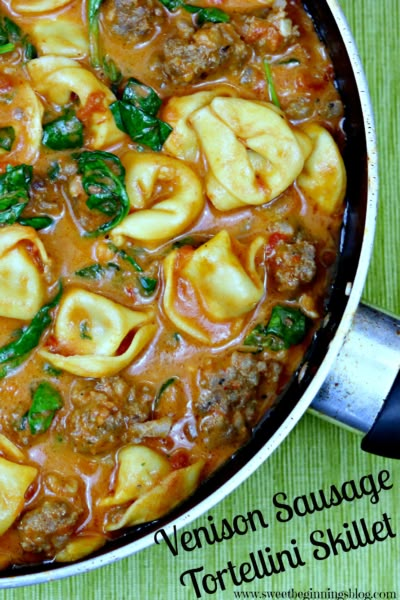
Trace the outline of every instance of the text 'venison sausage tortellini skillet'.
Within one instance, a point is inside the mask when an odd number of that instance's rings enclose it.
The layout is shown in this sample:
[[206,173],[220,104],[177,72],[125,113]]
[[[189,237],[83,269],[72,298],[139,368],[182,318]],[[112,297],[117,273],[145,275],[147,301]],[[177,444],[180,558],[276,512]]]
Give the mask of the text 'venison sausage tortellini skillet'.
[[117,244],[122,243],[125,238],[152,243],[172,239],[186,230],[199,216],[204,206],[204,197],[200,179],[191,168],[181,161],[171,157],[152,154],[129,153],[123,157],[123,163],[126,169],[126,184],[131,207],[134,211],[124,219],[120,225],[113,229],[111,235]]
[[8,91],[3,97],[0,97],[0,128],[12,128],[14,132],[15,140],[9,152],[0,147],[0,166],[11,164],[29,163],[34,162],[37,158],[41,144],[42,134],[42,127],[43,105],[28,83],[22,82],[12,88],[11,79],[9,85],[7,76],[5,76],[5,84]]
[[[56,339],[61,349],[61,353],[55,353],[45,350],[41,350],[41,355],[55,366],[71,373],[85,377],[99,377],[112,375],[129,365],[150,341],[155,331],[155,326],[151,324],[152,316],[149,312],[133,311],[106,298],[82,289],[73,289],[63,296],[55,322],[55,333]],[[127,335],[134,330],[135,334],[127,349],[118,356],[117,352]]]
[[130,526],[129,538],[143,534],[142,524],[163,517],[192,493],[249,440],[268,411],[285,399],[284,390],[301,369],[308,347],[325,318],[343,219],[346,176],[340,150],[346,146],[342,125],[346,116],[334,82],[331,63],[300,0],[137,0],[0,0],[0,569],[44,563],[77,561],[124,535],[122,529]]
[[34,229],[16,224],[0,229],[0,316],[18,319],[28,320],[32,318],[43,303],[45,289],[44,272],[50,261],[43,243]]
[[57,56],[45,56],[29,62],[27,66],[34,90],[44,96],[48,101],[60,106],[64,106],[70,103],[72,92],[79,98],[81,108],[84,110],[90,100],[96,98],[99,103],[88,115],[86,126],[87,143],[90,148],[99,149],[109,147],[124,140],[125,135],[116,125],[109,107],[116,99],[110,89],[100,82],[96,76],[73,59]]
[[[264,287],[262,277],[258,271],[256,261],[257,255],[265,244],[264,238],[259,236],[247,247],[240,247],[232,242],[228,232],[224,230],[194,251],[185,249],[173,251],[164,261],[165,280],[164,309],[170,320],[182,331],[207,344],[223,341],[232,336],[242,324],[241,317],[254,309],[264,294]],[[213,328],[209,326],[210,322],[221,325]]]

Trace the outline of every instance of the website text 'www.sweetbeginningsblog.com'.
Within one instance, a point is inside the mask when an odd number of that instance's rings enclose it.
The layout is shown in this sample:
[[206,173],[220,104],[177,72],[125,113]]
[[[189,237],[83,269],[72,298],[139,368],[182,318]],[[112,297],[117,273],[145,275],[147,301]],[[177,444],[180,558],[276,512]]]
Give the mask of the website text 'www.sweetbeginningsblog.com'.
[[307,590],[294,590],[293,588],[285,591],[237,591],[233,592],[233,598],[238,599],[252,598],[257,599],[262,599],[281,600],[285,599],[292,600],[397,600],[398,596],[397,592],[393,591],[372,591],[357,589],[359,588],[351,589],[333,590],[329,588],[322,590],[314,590],[312,587]]

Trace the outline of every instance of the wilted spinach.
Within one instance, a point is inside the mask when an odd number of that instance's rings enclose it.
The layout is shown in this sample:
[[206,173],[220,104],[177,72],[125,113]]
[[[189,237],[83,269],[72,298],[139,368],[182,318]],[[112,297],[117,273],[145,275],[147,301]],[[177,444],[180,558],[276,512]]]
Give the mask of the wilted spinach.
[[85,151],[80,154],[73,156],[77,159],[78,167],[78,171],[82,176],[82,185],[88,197],[86,204],[90,210],[95,210],[112,218],[101,225],[95,230],[87,232],[87,235],[94,236],[107,232],[120,223],[128,213],[130,205],[128,196],[125,187],[125,170],[118,157],[113,154],[102,151]]

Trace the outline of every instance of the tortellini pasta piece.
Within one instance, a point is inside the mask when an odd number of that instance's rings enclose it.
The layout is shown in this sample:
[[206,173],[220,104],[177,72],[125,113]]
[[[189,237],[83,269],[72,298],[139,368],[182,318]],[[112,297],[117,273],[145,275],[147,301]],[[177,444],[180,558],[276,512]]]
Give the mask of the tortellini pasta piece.
[[24,504],[24,497],[27,490],[36,478],[38,471],[35,467],[16,463],[0,457],[0,535],[2,535],[12,524],[18,516],[23,508]]
[[[60,354],[44,349],[39,350],[40,355],[56,367],[73,374],[85,377],[99,377],[113,375],[129,365],[151,340],[155,332],[156,327],[152,322],[152,313],[133,310],[127,308],[107,298],[83,289],[72,288],[62,297],[55,321],[54,334],[60,348]],[[123,341],[134,332],[134,335],[127,348],[121,355],[117,353]]]
[[12,10],[23,15],[24,14],[38,14],[57,10],[71,4],[72,0],[10,0],[10,6]]
[[172,126],[173,130],[164,144],[163,149],[173,155],[181,159],[191,162],[195,162],[198,158],[200,151],[200,146],[197,136],[189,122],[190,116],[197,110],[209,104],[217,96],[234,96],[235,92],[227,86],[220,86],[211,91],[202,91],[191,95],[179,97],[175,96],[169,99],[161,110],[161,118]]
[[251,205],[259,205],[269,202],[280,194],[292,184],[303,169],[305,159],[304,152],[304,139],[299,143],[297,136],[281,112],[268,103],[260,103],[238,98],[230,98],[216,97],[206,106],[194,112],[189,119],[198,137],[208,165],[208,173],[206,181],[207,194],[217,209],[224,211]]
[[181,161],[171,157],[159,154],[141,154],[132,152],[125,155],[122,160],[126,170],[126,185],[131,206],[135,210],[125,218],[121,224],[112,230],[111,237],[118,244],[123,242],[125,237],[145,242],[155,243],[174,238],[192,224],[200,214],[204,206],[204,200],[201,182],[193,170]]
[[24,461],[24,455],[22,451],[10,440],[4,435],[0,432],[0,452],[8,458],[18,461]]
[[57,19],[47,18],[35,19],[32,26],[30,33],[35,46],[40,54],[45,55],[54,55],[72,58],[82,58],[89,54],[89,44],[87,35],[83,23],[78,23],[67,15],[60,15]]
[[99,534],[87,534],[82,534],[75,537],[68,542],[66,546],[55,555],[55,560],[59,562],[72,562],[80,559],[94,552],[100,548],[106,543],[106,537]]
[[165,284],[164,309],[169,319],[182,331],[207,344],[214,344],[225,341],[241,329],[244,316],[255,308],[264,294],[264,285],[256,264],[257,255],[266,242],[262,236],[256,237],[248,247],[233,242],[227,230],[223,230],[210,240],[195,250],[184,248],[171,252],[164,261]]
[[0,228],[0,316],[18,319],[31,320],[43,303],[45,292],[43,277],[46,268],[50,262],[45,248],[36,231],[32,228],[16,224]]
[[79,99],[82,111],[89,107],[87,114],[84,119],[85,133],[88,137],[87,145],[94,149],[102,149],[118,143],[126,139],[126,135],[117,128],[113,116],[109,107],[116,99],[113,93],[90,72],[73,59],[59,56],[44,56],[28,62],[27,69],[32,81],[33,88],[51,102],[62,107],[69,103],[71,98],[71,93],[75,94]]
[[0,150],[0,165],[5,164],[20,164],[24,163],[31,164],[36,161],[41,146],[42,134],[42,128],[43,106],[39,99],[30,85],[24,82],[15,85],[10,80],[10,91],[12,88],[12,102],[7,101],[7,93],[0,100],[0,127],[12,127],[14,131],[15,137],[11,150],[8,152],[3,149]]
[[170,473],[172,469],[167,459],[159,453],[145,446],[136,445],[130,445],[121,449],[118,454],[118,472],[114,495],[104,499],[100,503],[101,506],[114,506],[134,501],[145,493]]
[[307,123],[301,127],[305,133],[312,141],[313,146],[312,151],[305,163],[304,168],[297,180],[298,185],[308,198],[312,200],[323,210],[328,213],[333,213],[342,203],[345,195],[346,187],[346,172],[343,160],[336,144],[330,133],[323,127],[315,123]]
[[202,469],[205,463],[200,460],[187,467],[173,471],[161,480],[160,483],[141,496],[132,504],[128,508],[120,520],[109,522],[106,526],[106,531],[113,531],[121,528],[151,521],[160,518],[175,507],[192,494],[198,486]]

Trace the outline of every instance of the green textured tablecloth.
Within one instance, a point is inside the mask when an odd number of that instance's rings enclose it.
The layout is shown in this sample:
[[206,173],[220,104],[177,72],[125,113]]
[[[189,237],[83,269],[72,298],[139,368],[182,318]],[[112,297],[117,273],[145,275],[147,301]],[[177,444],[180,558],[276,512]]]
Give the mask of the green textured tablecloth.
[[[228,560],[237,565],[249,561],[249,553],[270,547],[272,552],[294,547],[289,541],[295,539],[305,565],[297,568],[287,568],[285,572],[238,586],[228,583],[227,589],[205,597],[230,600],[239,597],[270,597],[267,592],[290,592],[289,597],[296,597],[295,593],[308,591],[310,597],[335,598],[400,598],[400,518],[399,499],[400,463],[368,455],[360,451],[358,436],[307,414],[287,439],[265,464],[239,488],[209,513],[218,526],[224,517],[230,518],[259,508],[270,526],[193,552],[181,552],[175,558],[164,544],[154,546],[116,564],[71,578],[30,587],[0,591],[0,599],[21,600],[96,599],[127,600],[145,599],[164,600],[190,600],[197,597],[192,586],[181,587],[179,580],[181,573],[190,568],[205,566],[203,574],[225,568]],[[400,0],[340,0],[354,33],[368,78],[377,122],[381,175],[379,219],[373,259],[364,295],[364,300],[389,312],[400,316],[399,252],[400,248],[399,216],[400,204],[398,195],[400,175],[397,152],[400,138],[400,121],[399,116],[400,80],[398,30],[400,22]],[[284,490],[290,498],[335,485],[370,474],[377,475],[383,468],[389,471],[393,489],[381,493],[379,502],[373,504],[367,497],[303,517],[294,516],[288,523],[276,522],[272,496]],[[309,537],[312,531],[331,529],[334,535],[343,530],[343,523],[363,519],[368,529],[386,513],[394,535],[380,542],[320,560],[313,558]],[[207,524],[206,515],[193,523],[189,528]]]

